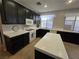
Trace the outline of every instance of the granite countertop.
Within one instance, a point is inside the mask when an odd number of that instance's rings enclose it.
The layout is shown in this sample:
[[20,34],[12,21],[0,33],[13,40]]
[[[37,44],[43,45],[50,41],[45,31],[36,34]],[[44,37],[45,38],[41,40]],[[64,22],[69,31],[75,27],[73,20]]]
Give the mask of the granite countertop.
[[57,59],[69,59],[65,48],[61,38],[59,34],[49,33],[48,33],[35,45],[35,49],[39,51],[48,55]]

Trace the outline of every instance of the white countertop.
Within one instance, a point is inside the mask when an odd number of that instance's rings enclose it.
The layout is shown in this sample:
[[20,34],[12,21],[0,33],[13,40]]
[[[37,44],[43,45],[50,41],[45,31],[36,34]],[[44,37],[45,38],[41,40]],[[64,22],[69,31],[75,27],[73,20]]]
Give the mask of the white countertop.
[[29,28],[24,29],[24,30],[21,29],[17,31],[9,30],[11,31],[3,31],[3,34],[10,38],[20,35],[26,33],[31,32],[27,30],[25,29],[30,29],[36,30],[41,29],[43,28],[31,27]]
[[22,30],[14,31],[10,30],[12,31],[5,31],[2,33],[10,38],[20,35],[26,33],[30,32],[28,31]]
[[78,31],[74,31],[70,30],[60,29],[58,28],[56,29],[57,28],[51,30],[58,31],[68,32],[73,33],[79,33]]
[[72,33],[79,33],[78,31],[68,30],[66,30],[62,28],[55,28],[51,29],[43,28],[40,27],[40,29],[44,29],[52,31],[52,30],[57,31],[69,32]]
[[55,57],[57,59],[69,59],[65,48],[61,38],[59,34],[48,33],[35,45],[35,49],[50,56],[53,57]]
[[3,34],[10,38],[20,35],[25,33],[29,33],[30,31],[25,30],[27,29],[31,29],[36,30],[40,28],[34,27],[28,27],[30,28],[20,29],[17,31],[9,30],[11,31],[3,31]]
[[[15,31],[11,31],[13,30],[7,31],[3,31],[4,35],[8,36],[9,38],[13,37],[26,33],[27,33],[31,31],[28,31],[20,29],[21,30]],[[32,29],[36,30],[40,29],[53,30],[58,31],[69,32],[74,33],[78,33],[78,32],[66,30],[62,29],[57,29],[59,28],[55,29],[49,29],[38,27],[40,28],[34,27],[30,27],[28,28],[24,28],[27,29]]]

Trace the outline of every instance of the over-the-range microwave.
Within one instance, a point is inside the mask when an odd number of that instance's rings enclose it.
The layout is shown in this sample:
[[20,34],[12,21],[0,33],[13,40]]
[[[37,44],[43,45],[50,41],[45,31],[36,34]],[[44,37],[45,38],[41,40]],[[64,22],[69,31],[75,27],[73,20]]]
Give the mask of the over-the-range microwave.
[[33,19],[26,19],[26,25],[33,25]]

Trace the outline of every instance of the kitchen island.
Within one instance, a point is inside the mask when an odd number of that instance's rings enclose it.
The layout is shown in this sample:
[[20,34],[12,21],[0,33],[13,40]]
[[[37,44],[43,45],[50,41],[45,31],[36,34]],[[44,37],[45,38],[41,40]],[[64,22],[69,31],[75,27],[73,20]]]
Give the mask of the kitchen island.
[[62,40],[59,34],[47,33],[35,46],[35,59],[43,59],[41,58],[50,59],[69,59],[65,48]]

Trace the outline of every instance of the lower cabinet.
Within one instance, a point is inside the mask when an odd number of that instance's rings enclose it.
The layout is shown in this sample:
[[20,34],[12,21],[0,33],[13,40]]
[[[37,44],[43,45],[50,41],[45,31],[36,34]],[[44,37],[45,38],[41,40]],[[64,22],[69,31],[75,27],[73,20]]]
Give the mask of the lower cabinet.
[[28,44],[29,44],[29,33],[25,33],[27,34],[23,34],[15,37],[9,38],[5,36],[5,38],[7,50],[9,52],[12,54],[14,54],[20,50]]
[[56,32],[61,35],[62,40],[68,42],[76,44],[79,44],[79,33],[68,32],[58,31]]
[[41,37],[41,38],[48,32],[50,32],[50,30],[44,29],[38,29],[36,32],[36,37]]
[[56,59],[54,58],[49,56],[36,50],[35,51],[35,59]]

